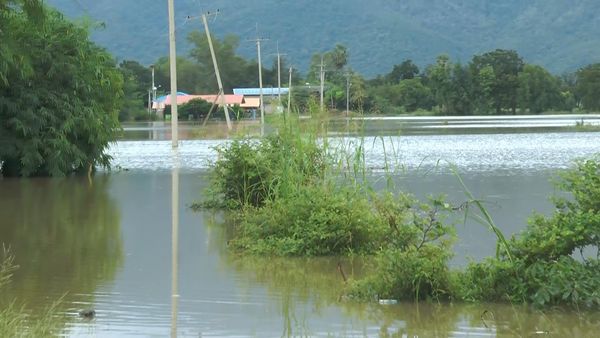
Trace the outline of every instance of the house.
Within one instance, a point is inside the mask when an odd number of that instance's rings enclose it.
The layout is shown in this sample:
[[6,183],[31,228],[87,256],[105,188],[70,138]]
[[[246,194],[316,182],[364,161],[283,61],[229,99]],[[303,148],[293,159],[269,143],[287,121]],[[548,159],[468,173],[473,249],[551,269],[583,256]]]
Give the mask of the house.
[[[197,99],[201,99],[213,104],[221,105],[220,95],[213,94],[205,95],[192,95],[182,92],[178,92],[177,99],[177,105],[180,106],[185,104],[192,100]],[[152,104],[152,108],[155,109],[159,118],[164,118],[163,114],[166,107],[171,105],[171,95],[165,95],[157,98]],[[227,94],[223,95],[225,99],[225,103],[228,107],[232,107],[236,105],[241,106],[245,103],[243,95]]]
[[[192,100],[197,99],[201,99],[206,101],[210,103],[214,103],[220,105],[221,103],[220,95],[177,95],[177,105],[182,105]],[[241,106],[244,102],[244,95],[226,94],[224,95],[225,103],[228,107],[232,107],[236,105],[240,105]],[[164,105],[171,105],[171,96],[168,96],[164,102]]]
[[[289,88],[277,88],[269,87],[267,88],[262,88],[262,92],[264,103],[264,108],[266,113],[271,113],[277,111],[277,107],[280,103],[276,101],[279,95],[283,96],[287,96],[289,92]],[[257,110],[260,106],[260,96],[261,88],[234,88],[233,91],[234,94],[243,95],[247,101],[252,99],[252,104],[256,104],[258,101]],[[255,109],[252,107],[248,107],[240,106],[243,108],[250,110]],[[280,106],[279,110],[283,109]]]

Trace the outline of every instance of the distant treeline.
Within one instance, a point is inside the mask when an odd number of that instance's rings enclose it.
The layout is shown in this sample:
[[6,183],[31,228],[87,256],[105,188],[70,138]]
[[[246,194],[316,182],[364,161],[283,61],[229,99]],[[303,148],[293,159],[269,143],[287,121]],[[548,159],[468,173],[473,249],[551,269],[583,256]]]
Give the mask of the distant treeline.
[[[405,60],[395,65],[389,73],[380,75],[373,79],[366,79],[348,67],[349,51],[344,45],[336,45],[331,51],[313,54],[308,72],[302,75],[297,69],[293,69],[293,83],[296,87],[293,98],[294,106],[301,111],[316,97],[314,89],[318,87],[321,58],[324,62],[325,80],[325,102],[329,109],[345,110],[348,83],[350,110],[367,114],[398,114],[419,112],[443,115],[534,114],[553,111],[571,112],[576,110],[586,112],[600,110],[600,63],[584,67],[573,73],[556,76],[540,66],[526,63],[516,51],[499,49],[475,56],[467,63],[454,62],[446,55],[438,56],[435,63],[421,69],[410,60]],[[185,92],[206,94],[217,92],[217,85],[205,33],[194,31],[187,37],[194,47],[187,57],[178,57],[178,89]],[[258,66],[256,60],[245,59],[236,53],[240,41],[238,36],[230,35],[222,39],[212,37],[226,93],[230,93],[233,87],[258,87]],[[119,64],[125,80],[125,103],[120,115],[121,120],[143,117],[151,81],[151,69],[136,61],[126,60]],[[154,63],[156,85],[159,93],[167,93],[169,86],[169,60],[165,56]],[[277,65],[276,60],[270,65],[263,65],[263,87],[277,87]],[[283,87],[287,86],[289,67],[286,58],[282,57],[281,67]]]

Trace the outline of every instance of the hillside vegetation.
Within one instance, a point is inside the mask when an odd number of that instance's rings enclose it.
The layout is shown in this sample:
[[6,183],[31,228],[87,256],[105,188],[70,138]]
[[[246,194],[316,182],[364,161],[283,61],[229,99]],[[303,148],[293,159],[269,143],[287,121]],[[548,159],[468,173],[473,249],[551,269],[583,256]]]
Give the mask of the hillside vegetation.
[[[392,66],[405,59],[413,59],[418,66],[434,63],[435,56],[445,53],[455,60],[467,62],[472,55],[499,48],[516,50],[529,63],[538,64],[557,74],[567,71],[573,71],[583,65],[598,61],[600,54],[600,24],[594,15],[600,11],[600,2],[593,0],[566,1],[562,0],[427,0],[374,0],[366,2],[361,0],[297,1],[255,0],[249,2],[214,0],[176,0],[176,13],[179,49],[183,54],[191,48],[185,38],[189,32],[202,28],[199,19],[187,20],[186,16],[197,16],[206,11],[220,10],[220,14],[211,24],[214,33],[220,37],[234,33],[242,38],[239,52],[246,57],[255,57],[255,44],[244,40],[256,37],[256,26],[260,35],[271,39],[264,46],[264,55],[274,53],[277,40],[282,51],[288,54],[291,61],[305,71],[314,53],[326,50],[337,43],[347,46],[351,53],[350,65],[360,73],[369,76],[388,72]],[[92,35],[100,45],[107,46],[119,59],[136,59],[148,64],[168,53],[167,18],[167,5],[165,1],[140,0],[48,0],[48,4],[56,7],[70,17],[88,16],[102,28]]]

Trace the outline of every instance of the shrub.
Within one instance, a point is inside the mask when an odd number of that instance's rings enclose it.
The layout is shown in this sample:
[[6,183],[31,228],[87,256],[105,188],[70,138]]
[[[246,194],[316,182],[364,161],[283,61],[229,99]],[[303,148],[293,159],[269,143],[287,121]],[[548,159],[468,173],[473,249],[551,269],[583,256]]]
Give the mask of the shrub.
[[452,256],[451,246],[455,236],[453,226],[444,225],[444,214],[450,209],[441,197],[431,199],[429,203],[420,203],[408,195],[394,196],[388,193],[380,196],[375,200],[377,213],[386,224],[388,229],[386,246],[376,254],[375,274],[353,284],[350,292],[353,297],[362,299],[385,298],[411,300],[448,298],[451,294],[450,273],[447,263]]
[[257,254],[265,254],[283,256],[318,256],[357,253],[371,253],[382,246],[386,229],[381,219],[374,213],[373,208],[365,194],[349,187],[337,187],[332,184],[303,185],[284,198],[279,198],[268,202],[261,208],[248,208],[243,212],[241,221],[236,228],[234,239],[231,243],[235,248],[245,250]]
[[314,138],[303,137],[297,132],[289,132],[283,131],[279,134],[268,136],[260,140],[236,140],[227,145],[217,148],[218,160],[214,163],[211,173],[210,199],[204,202],[205,207],[216,207],[235,208],[246,206],[260,207],[264,205],[267,200],[273,200],[278,196],[294,191],[298,187],[308,184],[323,177],[325,168],[325,153]]
[[[478,263],[471,263],[464,272],[458,274],[456,291],[458,297],[468,300],[503,301],[531,303],[538,306],[566,305],[576,307],[591,307],[596,308],[600,306],[600,264],[598,258],[583,257],[584,248],[598,253],[600,241],[600,175],[600,163],[595,159],[577,162],[575,167],[561,175],[562,179],[557,186],[570,193],[571,198],[554,198],[556,210],[552,216],[533,215],[527,227],[519,236],[513,236],[508,244],[512,259],[507,259],[505,255]],[[581,260],[577,260],[572,257],[578,250],[581,255]]]

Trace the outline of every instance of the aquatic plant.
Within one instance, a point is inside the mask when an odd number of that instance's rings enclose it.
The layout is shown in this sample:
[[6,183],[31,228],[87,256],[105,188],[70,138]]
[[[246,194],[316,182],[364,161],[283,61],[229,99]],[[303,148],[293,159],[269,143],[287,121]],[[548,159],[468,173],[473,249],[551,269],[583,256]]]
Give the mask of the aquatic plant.
[[337,186],[330,182],[319,184],[297,186],[296,190],[281,198],[270,201],[260,208],[246,208],[240,216],[241,220],[236,226],[234,239],[229,243],[235,248],[261,255],[296,256],[318,256],[357,253],[372,253],[383,244],[387,230],[379,217],[374,213],[372,205],[366,195],[351,187]]
[[[482,262],[469,264],[465,271],[457,274],[456,286],[457,298],[474,301],[503,301],[531,303],[538,306],[566,305],[575,307],[600,308],[600,262],[598,258],[600,243],[600,161],[596,158],[576,162],[575,167],[562,174],[557,186],[570,194],[570,198],[562,197],[553,198],[556,209],[553,215],[548,217],[536,214],[532,216],[526,229],[517,236],[513,236],[507,244],[511,256],[503,255],[487,259]],[[585,250],[595,253],[596,257],[589,257],[584,254]],[[579,260],[574,257],[577,252],[581,255]]]
[[[301,130],[297,125],[283,124],[278,133],[261,140],[245,140],[235,141],[219,150],[220,157],[214,165],[212,175],[212,199],[204,206],[225,206],[236,209],[232,235],[229,245],[235,251],[265,256],[323,256],[360,254],[373,256],[372,274],[361,280],[350,281],[348,291],[351,297],[359,299],[387,298],[409,300],[433,299],[437,300],[500,301],[529,303],[539,306],[564,305],[597,308],[600,304],[600,264],[597,257],[582,257],[585,249],[597,252],[600,242],[600,162],[597,158],[578,162],[575,168],[563,174],[558,186],[571,194],[570,198],[554,198],[556,210],[552,216],[533,215],[527,228],[517,236],[507,239],[496,224],[482,202],[474,197],[458,176],[468,200],[459,207],[450,206],[441,196],[424,203],[403,192],[397,191],[393,182],[394,159],[385,158],[384,176],[389,179],[385,189],[376,191],[365,163],[364,139],[352,145],[328,139],[325,123],[316,115],[311,129]],[[497,235],[496,257],[470,263],[464,270],[451,271],[447,264],[453,255],[454,226],[445,222],[446,214],[463,209]],[[581,261],[572,256],[578,250],[582,256]]]
[[[46,308],[41,315],[32,316],[25,310],[24,306],[18,306],[15,300],[11,301],[7,304],[0,303],[0,336],[5,337],[39,337],[58,336],[62,322],[56,312],[56,310],[62,299],[59,299]],[[14,264],[14,257],[6,247],[4,247],[0,254],[0,292],[11,282],[12,273],[19,267]]]
[[312,181],[323,177],[325,166],[325,152],[317,143],[314,137],[303,135],[298,131],[285,128],[278,133],[258,140],[248,139],[239,139],[221,147],[217,147],[218,159],[213,165],[210,178],[211,185],[209,191],[210,199],[202,202],[203,207],[237,208],[245,206],[259,207],[264,205],[266,201],[274,199]]
[[448,262],[453,255],[451,248],[455,237],[454,227],[444,223],[445,214],[451,210],[451,206],[444,202],[443,197],[431,198],[429,203],[421,203],[408,195],[395,196],[390,193],[384,193],[375,199],[377,211],[389,228],[386,245],[376,253],[374,273],[364,279],[352,282],[349,293],[351,297],[361,299],[391,299],[410,300],[433,299],[439,300],[449,298],[451,293],[450,273]]

